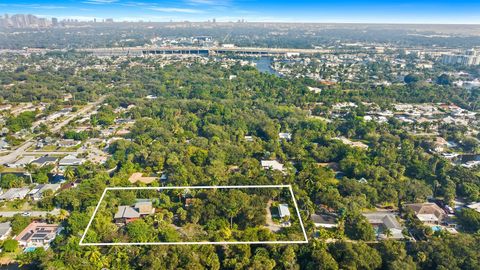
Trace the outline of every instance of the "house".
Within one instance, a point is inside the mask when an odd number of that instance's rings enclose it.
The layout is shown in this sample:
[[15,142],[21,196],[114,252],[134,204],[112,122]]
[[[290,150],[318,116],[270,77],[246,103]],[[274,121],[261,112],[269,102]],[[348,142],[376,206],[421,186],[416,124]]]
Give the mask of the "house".
[[9,148],[9,144],[3,139],[1,140],[0,141],[0,150],[8,149]]
[[23,156],[23,157],[13,163],[11,163],[7,164],[8,167],[15,168],[21,168],[28,164],[30,164],[36,158],[33,156]]
[[336,217],[330,215],[320,214],[312,214],[310,217],[315,226],[315,227],[332,228],[337,227],[337,222]]
[[292,134],[290,133],[280,133],[278,134],[279,138],[279,139],[283,139],[289,141],[292,139]]
[[50,243],[54,240],[57,235],[64,229],[57,224],[51,224],[36,222],[32,222],[15,238],[21,246],[26,247],[39,247],[48,248]]
[[363,184],[367,184],[368,182],[368,180],[363,177],[362,178],[357,180],[359,183]]
[[53,164],[54,165],[57,163],[58,159],[59,158],[51,156],[45,155],[47,156],[43,156],[37,159],[32,161],[31,164],[35,165],[39,167],[41,167]]
[[39,184],[28,193],[28,196],[34,200],[36,201],[42,199],[43,195],[44,192],[48,190],[54,191],[52,192],[54,193],[61,188],[61,184]]
[[153,214],[155,210],[152,205],[152,201],[148,200],[139,200],[135,203],[134,208],[139,212],[140,216],[141,216]]
[[288,217],[290,216],[290,212],[287,204],[279,204],[278,209],[278,213],[280,218],[284,218],[288,216]]
[[60,147],[74,147],[80,144],[80,141],[76,141],[72,139],[63,139],[65,140],[61,140],[57,142],[57,146]]
[[253,142],[254,141],[253,136],[245,135],[247,136],[244,136],[245,141],[248,142]]
[[[381,211],[379,212],[362,213],[364,217],[365,216],[370,224],[374,227],[377,238],[383,239],[387,238],[398,239],[403,239],[404,237],[402,232],[404,228],[400,224],[397,220],[396,215],[390,212]],[[386,233],[388,229],[391,235],[390,236]]]
[[133,207],[129,206],[118,206],[118,210],[114,216],[115,223],[120,224],[127,224],[141,217],[155,213],[155,208],[152,207],[152,202],[149,200],[138,200]]
[[139,218],[140,218],[140,214],[137,210],[130,206],[118,206],[118,210],[114,216],[115,223],[120,224],[127,224]]
[[424,223],[433,224],[440,224],[445,217],[446,215],[445,211],[436,204],[434,203],[417,203],[415,204],[406,204],[405,207],[406,207],[413,210],[414,211],[417,218]]
[[69,166],[78,166],[84,163],[86,161],[83,159],[75,157],[77,156],[72,155],[68,155],[60,159],[60,160],[58,164],[62,167]]
[[270,169],[275,170],[282,171],[283,173],[284,169],[284,165],[275,160],[262,160],[261,162],[261,166],[266,170]]
[[0,240],[6,240],[12,230],[10,222],[2,222],[4,223],[0,223]]
[[4,193],[0,195],[0,201],[9,201],[17,199],[22,199],[26,197],[30,190],[29,188],[11,188]]

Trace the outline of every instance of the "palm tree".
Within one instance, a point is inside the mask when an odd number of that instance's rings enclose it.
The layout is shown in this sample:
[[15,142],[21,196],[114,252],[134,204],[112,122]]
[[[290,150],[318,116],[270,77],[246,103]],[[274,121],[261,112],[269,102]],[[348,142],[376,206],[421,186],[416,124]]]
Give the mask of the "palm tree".
[[387,238],[388,239],[393,236],[392,231],[388,228],[387,227],[384,231],[384,234]]
[[65,169],[64,173],[64,177],[70,182],[74,179],[75,175],[75,173],[73,169],[69,166]]
[[25,172],[26,170],[25,175],[28,176],[29,176],[30,182],[31,185],[33,183],[32,176],[32,172],[34,171],[35,167],[34,165],[30,163],[30,164],[25,165]]
[[95,247],[96,248],[92,248],[85,252],[85,256],[88,261],[94,265],[101,268],[102,267],[105,265],[105,258],[101,258],[103,257],[100,251]]
[[314,178],[309,176],[310,177],[308,177],[304,180],[306,188],[310,190],[315,184],[315,180]]
[[69,212],[63,209],[60,209],[59,216],[58,214],[58,219],[62,221],[66,219],[69,215]]

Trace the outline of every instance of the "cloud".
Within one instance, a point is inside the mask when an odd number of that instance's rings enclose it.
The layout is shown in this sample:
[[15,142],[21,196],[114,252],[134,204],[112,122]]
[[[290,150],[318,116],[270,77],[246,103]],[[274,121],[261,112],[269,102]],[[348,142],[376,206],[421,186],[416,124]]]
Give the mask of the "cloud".
[[119,4],[123,6],[134,7],[142,7],[150,5],[151,4],[140,2],[126,2],[125,3],[121,3]]
[[219,6],[225,6],[230,5],[231,1],[229,0],[186,0],[186,3],[192,5],[202,5]]
[[55,5],[51,5],[33,4],[0,4],[0,6],[5,7],[16,7],[25,8],[44,9],[63,9],[67,7]]
[[90,4],[97,4],[95,5],[109,4],[117,2],[119,0],[87,0],[89,1],[85,1],[81,3]]
[[147,9],[161,12],[170,13],[203,13],[203,10],[184,8],[178,8],[160,7],[151,7]]

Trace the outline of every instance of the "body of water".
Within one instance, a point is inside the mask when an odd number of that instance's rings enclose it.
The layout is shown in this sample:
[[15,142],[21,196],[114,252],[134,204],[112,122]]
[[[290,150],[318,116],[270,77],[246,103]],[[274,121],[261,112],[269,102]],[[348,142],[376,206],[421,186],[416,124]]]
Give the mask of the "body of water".
[[273,61],[272,57],[259,57],[261,58],[256,58],[252,60],[256,65],[257,69],[261,72],[263,72],[275,75],[279,77],[281,77],[281,74],[276,71],[273,69],[272,69],[271,65],[273,62]]

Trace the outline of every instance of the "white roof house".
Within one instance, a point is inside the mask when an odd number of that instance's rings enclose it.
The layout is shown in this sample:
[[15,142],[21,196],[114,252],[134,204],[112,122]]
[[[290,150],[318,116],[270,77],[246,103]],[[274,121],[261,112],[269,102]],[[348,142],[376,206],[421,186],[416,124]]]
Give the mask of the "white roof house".
[[84,163],[85,161],[84,159],[78,158],[75,156],[71,155],[67,155],[59,161],[59,166],[78,166]]
[[253,136],[247,135],[245,136],[244,137],[245,141],[249,142],[253,142],[254,140]]
[[430,223],[435,223],[439,222],[439,218],[433,214],[417,214],[417,217],[420,221]]
[[42,199],[44,191],[51,190],[55,193],[61,186],[60,184],[40,184],[38,185],[28,193],[28,196],[32,198],[34,200],[38,200]]
[[283,218],[287,216],[290,216],[290,212],[287,204],[279,204],[278,209],[279,214],[280,218]]
[[4,223],[0,223],[0,240],[5,240],[8,236],[10,233],[12,229],[11,227],[11,223],[9,222],[2,222]]
[[4,193],[0,195],[0,201],[4,201],[4,200],[8,201],[16,199],[22,199],[26,197],[30,190],[29,188],[11,188]]
[[280,139],[284,139],[288,141],[290,141],[292,138],[292,134],[290,133],[279,133],[278,135]]
[[21,246],[26,247],[42,247],[46,248],[64,228],[56,224],[51,224],[35,222],[32,222],[15,238]]
[[21,158],[13,163],[11,163],[7,165],[8,167],[17,168],[23,167],[28,164],[30,164],[33,160],[37,159],[33,156],[25,156]]
[[261,162],[261,166],[265,169],[269,169],[281,171],[283,172],[284,170],[284,165],[280,163],[276,160],[262,160]]

